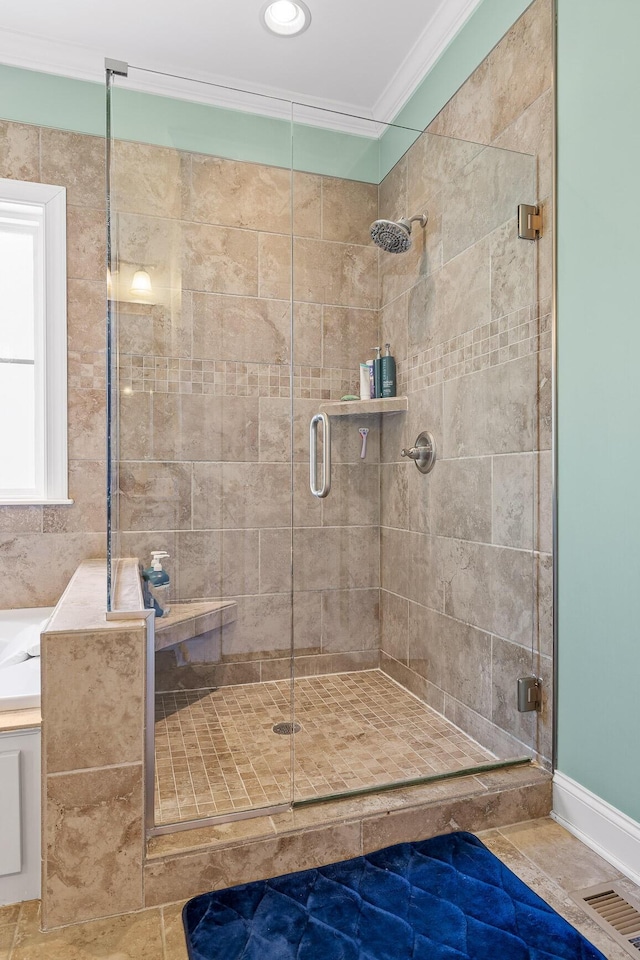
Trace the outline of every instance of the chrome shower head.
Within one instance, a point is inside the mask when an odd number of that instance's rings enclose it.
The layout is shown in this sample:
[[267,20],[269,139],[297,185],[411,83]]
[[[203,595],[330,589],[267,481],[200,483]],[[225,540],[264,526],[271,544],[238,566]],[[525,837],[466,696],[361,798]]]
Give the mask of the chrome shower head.
[[411,235],[411,223],[418,220],[422,227],[426,226],[429,215],[425,213],[411,218],[402,218],[398,221],[392,221],[384,219],[376,220],[371,224],[370,233],[372,240],[385,251],[391,253],[404,253],[411,247],[412,240]]

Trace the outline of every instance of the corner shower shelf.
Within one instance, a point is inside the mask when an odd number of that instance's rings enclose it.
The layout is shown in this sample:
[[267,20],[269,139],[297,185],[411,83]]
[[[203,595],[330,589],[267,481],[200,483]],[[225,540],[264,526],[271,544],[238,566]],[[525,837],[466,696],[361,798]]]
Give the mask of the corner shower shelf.
[[162,650],[233,622],[237,619],[237,603],[233,601],[220,600],[218,601],[196,601],[177,603],[172,603],[169,614],[165,617],[155,619],[155,650]]
[[408,399],[405,395],[397,397],[368,400],[344,401],[331,401],[323,403],[319,406],[319,412],[332,416],[340,416],[387,413],[399,413],[408,411]]

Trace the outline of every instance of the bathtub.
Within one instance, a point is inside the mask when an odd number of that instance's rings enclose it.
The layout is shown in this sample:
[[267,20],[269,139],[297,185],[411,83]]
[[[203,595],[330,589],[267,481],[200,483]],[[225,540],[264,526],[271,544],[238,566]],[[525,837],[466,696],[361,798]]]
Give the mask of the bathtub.
[[[0,667],[0,712],[5,711],[39,707],[41,697],[40,674],[40,657],[33,657],[16,664]],[[0,652],[13,637],[27,626],[39,624],[54,611],[52,607],[0,611]]]

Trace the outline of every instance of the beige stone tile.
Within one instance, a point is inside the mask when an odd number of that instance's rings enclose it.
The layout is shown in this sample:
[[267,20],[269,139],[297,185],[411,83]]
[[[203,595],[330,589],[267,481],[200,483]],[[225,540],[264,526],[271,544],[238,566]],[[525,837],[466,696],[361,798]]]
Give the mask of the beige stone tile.
[[523,823],[501,829],[501,833],[523,854],[557,884],[568,891],[590,886],[603,881],[613,880],[621,876],[620,872],[549,818],[538,822]]
[[192,357],[191,337],[192,333],[191,300],[190,291],[175,290],[158,290],[159,301],[155,303],[138,303],[121,301],[118,306],[118,333],[120,354],[130,354],[142,356],[179,357]]
[[482,62],[448,102],[428,127],[429,133],[449,138],[458,138],[488,144],[492,138],[492,115],[489,91],[489,59]]
[[192,524],[194,530],[213,530],[221,528],[222,524],[223,489],[222,484],[222,464],[216,463],[197,462],[192,465],[193,472],[192,477],[192,505],[193,509]]
[[[193,286],[185,281],[186,275],[182,269],[182,258],[189,260],[184,248],[185,242],[183,228],[179,221],[131,213],[120,213],[114,225],[113,236],[114,251],[117,256],[119,269],[118,275],[111,279],[120,300],[126,302],[131,299],[130,286],[134,272],[142,267],[149,272],[154,293],[152,298],[154,302],[163,296],[167,297],[166,291]],[[193,262],[195,270],[202,261],[196,258]],[[202,256],[212,252],[199,250]]]
[[259,461],[288,462],[291,454],[291,400],[284,398],[274,398],[260,397],[259,402]]
[[409,601],[383,589],[380,594],[380,611],[381,619],[380,628],[381,638],[380,642],[381,648],[388,656],[405,664],[408,664],[408,641]]
[[16,931],[16,925],[14,923],[10,925],[0,926],[0,960],[9,960],[13,944]]
[[490,240],[491,248],[491,318],[496,319],[533,304],[536,300],[536,245],[518,238],[517,218],[513,218],[492,233]]
[[106,224],[104,211],[68,204],[67,209],[67,274],[69,278],[99,281],[105,282],[106,272]]
[[375,590],[343,590],[325,591],[322,595],[322,652],[342,652],[354,650],[380,650],[380,614],[379,591]]
[[322,230],[322,177],[296,171],[293,174],[293,223],[295,236],[320,238]]
[[290,525],[291,513],[290,466],[286,464],[268,463],[254,463],[249,467],[243,463],[225,463],[222,469],[222,526],[227,528],[284,527]]
[[408,251],[400,255],[390,254],[378,249],[379,265],[379,296],[380,306],[384,306],[412,288],[422,278],[428,276],[439,270],[442,265],[442,249],[441,216],[431,210],[426,227],[414,224],[412,231],[412,245]]
[[546,90],[551,86],[552,72],[552,8],[548,0],[537,0],[523,14],[489,55],[491,102],[493,117],[491,140],[495,139],[501,132]]
[[330,496],[322,501],[322,521],[324,526],[375,525],[379,524],[379,469],[376,463],[369,464],[361,460],[355,464],[334,464],[332,468],[332,486]]
[[106,467],[104,461],[78,460],[70,460],[68,465],[69,487],[69,496],[74,502],[71,506],[43,507],[43,533],[86,532],[102,532],[106,530],[106,500],[105,496],[106,478]]
[[164,960],[188,960],[188,956],[182,915],[183,903],[162,907],[162,919],[164,938]]
[[552,376],[552,359],[550,350],[543,350],[537,356],[537,378],[538,384],[537,407],[537,449],[542,450],[547,450],[551,448],[553,431]]
[[491,538],[492,522],[492,471],[491,458],[485,457],[457,460],[440,460],[432,474],[429,493],[430,521],[430,532],[437,536],[458,538],[468,540],[488,542]]
[[6,121],[1,121],[0,126],[0,176],[6,178],[29,181],[38,181],[40,164],[39,145],[39,128],[34,126]]
[[326,240],[367,245],[371,243],[369,231],[370,224],[377,218],[378,190],[376,185],[354,181],[325,177],[322,181],[322,237]]
[[134,462],[129,461],[120,463],[119,474],[119,520],[121,529],[129,530],[180,529],[190,529],[192,522],[192,486],[191,465],[186,463]]
[[179,599],[232,597],[238,595],[257,594],[259,586],[259,535],[257,530],[197,532],[179,532],[176,537],[178,572],[176,589]]
[[294,557],[293,566],[297,576],[296,587],[301,590],[314,589],[364,588],[378,586],[378,527],[332,527],[319,529],[307,528],[294,530]]
[[448,693],[453,695],[474,710],[489,718],[492,698],[491,651],[491,639],[490,635],[421,605],[412,602],[409,607],[409,667],[417,673]]
[[[408,215],[413,215],[407,213],[408,207],[408,193],[407,178],[408,160],[404,155],[394,166],[379,185],[379,198],[378,217],[385,219],[395,220]],[[417,149],[414,145],[413,150]]]
[[473,830],[517,822],[524,816],[529,818],[545,816],[551,805],[551,782],[524,788],[465,797],[425,809],[395,812],[363,822],[363,851],[368,852],[394,843],[415,841],[458,830]]
[[442,713],[453,723],[500,759],[517,759],[530,756],[532,751],[519,741],[498,727],[489,720],[471,709],[453,696],[446,695],[442,708]]
[[67,188],[67,204],[104,209],[106,201],[105,174],[105,146],[103,138],[47,128],[41,128],[41,178],[44,183],[58,184]]
[[104,458],[106,445],[106,396],[104,390],[86,389],[71,387],[68,391],[68,454],[70,460],[84,460],[99,461]]
[[272,300],[242,297],[219,296],[193,293],[193,357],[208,359],[277,364],[287,363],[290,355],[291,323],[291,308],[289,300]]
[[184,287],[196,291],[254,296],[258,295],[258,249],[257,234],[249,231],[189,222],[182,227],[181,273]]
[[536,572],[536,601],[534,643],[534,647],[547,657],[553,657],[553,558],[549,554],[538,557]]
[[497,544],[531,550],[533,543],[535,462],[533,454],[524,453],[493,457],[493,508],[492,541]]
[[528,107],[498,136],[493,145],[498,147],[537,155],[538,185],[538,198],[550,197],[552,190],[552,177],[553,159],[552,155],[553,115],[553,92],[549,88]]
[[188,157],[176,150],[170,148],[135,142],[116,141],[113,151],[113,203],[117,213],[132,213],[174,219],[179,219],[183,213],[182,190],[182,176],[188,176]]
[[259,534],[260,540],[260,593],[270,594],[287,592],[291,589],[292,581],[291,572],[292,538],[290,529],[262,529]]
[[[470,141],[477,139],[469,134],[455,140],[452,135],[434,136],[430,128],[416,142],[407,153],[408,211],[407,215],[411,216],[426,210],[430,212],[439,205],[436,199],[442,191],[483,148],[479,143]],[[438,123],[441,117],[451,109],[465,88],[463,87],[444,109],[434,123]],[[479,123],[483,124],[482,113],[487,111],[482,109],[474,111]]]
[[0,506],[0,532],[5,533],[38,533],[42,532],[42,522],[43,508],[40,506],[12,506]]
[[537,360],[535,356],[526,356],[443,384],[445,413],[443,456],[448,457],[471,456],[506,453],[527,452],[534,448],[535,432]]
[[271,818],[266,816],[256,816],[256,817],[166,834],[164,836],[152,837],[148,842],[147,855],[148,861],[161,860],[172,855],[217,847],[223,848],[259,838],[272,837],[276,831]]
[[291,618],[292,602],[291,597],[289,593],[254,596],[237,597],[238,607],[237,620],[222,628],[222,659],[235,658],[247,659],[244,655],[258,656],[282,656],[289,653],[291,645]]
[[441,576],[444,584],[445,596],[444,612],[448,615],[484,630],[523,644],[530,644],[532,635],[532,615],[531,604],[533,571],[531,553],[490,545],[459,540],[441,540],[440,544]]
[[291,238],[285,235],[265,233],[258,233],[258,293],[260,297],[282,300],[290,300],[292,293],[292,271]]
[[395,357],[396,362],[406,359],[408,352],[408,293],[404,292],[395,300],[384,305],[379,312],[380,328],[379,336],[380,344],[391,342],[391,354]]
[[409,532],[383,527],[381,531],[380,545],[381,584],[382,588],[435,609],[442,610],[443,604],[443,586],[440,560],[441,544],[435,537],[414,532]]
[[526,196],[535,197],[535,160],[530,156],[487,147],[469,162],[442,191],[442,221],[443,259],[445,263],[513,217],[513,212]]
[[[85,559],[104,557],[106,550],[104,534],[74,534],[50,534],[45,537],[35,534],[4,534],[0,536],[0,577],[3,584],[3,596],[11,598],[10,607],[55,606],[80,562]],[[42,570],[47,568],[47,578],[42,577]]]
[[13,904],[0,907],[0,928],[9,925],[14,925],[17,923],[21,909],[21,903]]
[[67,287],[67,329],[69,349],[73,351],[101,353],[106,350],[105,318],[106,314],[106,285],[104,281],[94,281],[78,279],[69,279]]
[[239,883],[272,877],[296,870],[306,869],[360,855],[360,828],[358,824],[343,824],[306,831],[303,835],[282,837],[272,840],[266,840],[227,849],[219,854],[201,853],[179,859],[175,858],[147,865],[145,869],[145,892],[148,905],[162,904]]
[[161,960],[163,954],[160,910],[150,910],[68,926],[47,933],[40,932],[37,901],[24,906],[18,930],[18,937],[11,960],[78,960],[140,960]]
[[48,777],[46,787],[46,826],[44,889],[46,908],[45,925],[52,926],[138,909],[142,906],[143,802],[141,765]]
[[324,367],[353,368],[359,369],[359,364],[374,356],[372,347],[378,344],[378,313],[374,310],[363,310],[324,305],[322,318],[323,362]]
[[280,233],[289,233],[291,228],[291,175],[289,170],[260,164],[241,162],[208,156],[193,155],[191,165],[190,213],[193,220],[214,224]]
[[377,306],[377,253],[375,248],[298,238],[294,244],[294,295],[296,300],[372,309]]
[[[114,764],[139,762],[142,758],[143,686],[144,637],[136,632],[116,632],[94,637],[70,634],[46,637],[43,646],[43,710],[47,717],[44,744],[47,773],[53,773]],[[70,676],[74,678],[72,689],[68,683]]]
[[392,464],[382,464],[380,468],[380,520],[382,525],[402,529],[408,529],[409,521],[409,485],[410,475],[405,463],[394,463]]
[[323,308],[321,304],[305,303],[293,303],[293,358],[295,364],[315,367],[320,363],[322,356],[323,332]]

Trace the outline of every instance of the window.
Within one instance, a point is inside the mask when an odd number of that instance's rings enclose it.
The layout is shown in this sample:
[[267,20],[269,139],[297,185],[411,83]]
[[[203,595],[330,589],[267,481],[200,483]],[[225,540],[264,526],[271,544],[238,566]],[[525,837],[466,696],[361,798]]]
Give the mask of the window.
[[0,504],[69,503],[67,488],[66,305],[66,190],[58,186],[0,179]]

